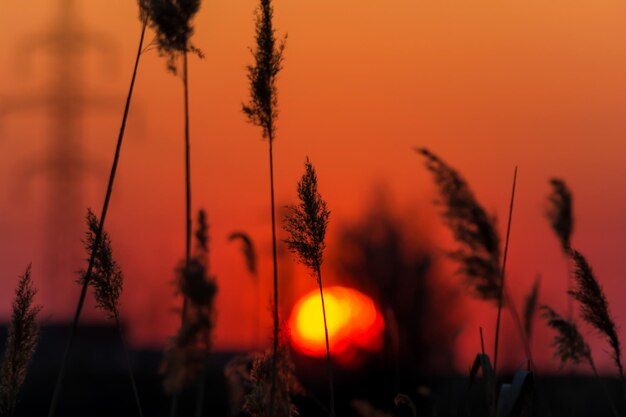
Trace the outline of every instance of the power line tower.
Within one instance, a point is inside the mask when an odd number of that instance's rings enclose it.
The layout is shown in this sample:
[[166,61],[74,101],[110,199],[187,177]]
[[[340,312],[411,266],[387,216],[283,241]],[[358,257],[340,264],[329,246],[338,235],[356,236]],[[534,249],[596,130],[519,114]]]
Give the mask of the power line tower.
[[44,212],[44,240],[42,274],[45,278],[41,290],[46,302],[53,306],[52,310],[59,313],[58,319],[68,319],[72,308],[66,301],[74,286],[72,275],[81,264],[84,254],[81,243],[85,228],[84,177],[98,165],[87,160],[85,153],[85,141],[82,124],[86,108],[96,106],[109,106],[113,101],[102,97],[93,97],[86,94],[85,54],[92,48],[104,53],[107,63],[111,62],[112,44],[105,35],[89,31],[82,23],[75,8],[75,0],[59,0],[59,8],[56,17],[44,32],[27,36],[19,45],[18,63],[24,70],[28,70],[30,58],[42,51],[51,59],[46,72],[46,85],[41,94],[4,100],[5,108],[0,108],[0,113],[27,111],[38,106],[46,110],[49,126],[45,154],[30,163],[28,176],[43,175],[46,183],[46,192]]

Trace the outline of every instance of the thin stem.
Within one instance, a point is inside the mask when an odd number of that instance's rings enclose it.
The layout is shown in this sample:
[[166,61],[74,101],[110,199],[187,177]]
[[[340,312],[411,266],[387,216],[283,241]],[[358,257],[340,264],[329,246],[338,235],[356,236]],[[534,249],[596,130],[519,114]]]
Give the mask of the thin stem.
[[512,191],[511,195],[508,220],[502,266],[500,279],[500,292],[498,302],[498,308],[495,334],[494,355],[494,362],[493,367],[494,375],[496,375],[497,368],[498,350],[499,337],[501,320],[501,314],[504,296],[505,278],[505,271],[508,251],[510,235],[511,224],[513,211],[515,192],[517,173],[517,165],[514,171]]
[[330,353],[328,331],[326,312],[325,307],[325,303],[322,284],[321,269],[318,264],[316,268],[318,277],[318,281],[322,306],[322,311],[323,315],[325,336],[326,351],[328,371],[329,380],[330,400],[330,416],[333,417],[335,416],[335,410],[334,389],[333,380],[332,363]]
[[269,416],[274,417],[275,398],[277,371],[278,339],[279,327],[278,304],[278,277],[277,254],[276,232],[275,219],[275,200],[274,183],[273,160],[273,134],[271,129],[268,129],[269,149],[270,181],[271,207],[272,237],[273,277],[274,299],[274,306],[273,317],[274,323],[273,346],[273,353],[271,379],[269,415]]
[[[189,102],[188,79],[188,55],[186,51],[183,54],[183,72],[184,94],[184,118],[185,154],[185,183],[186,197],[185,201],[186,217],[186,236],[185,255],[186,265],[189,262],[191,250],[191,230],[192,226],[191,213],[191,190],[190,145],[189,118]],[[186,305],[187,300],[185,300]]]
[[[142,49],[147,23],[147,17],[143,22],[141,34],[130,85],[126,101],[122,120],[116,146],[115,153],[111,169],[97,232],[93,242],[96,249],[100,245],[106,217],[111,197],[125,131],[126,123],[128,116]],[[92,251],[89,259],[88,266],[83,283],[68,340],[64,352],[60,370],[56,381],[50,406],[49,408],[48,417],[53,417],[56,411],[69,356],[78,322],[81,314],[94,265],[96,251]]]
[[128,346],[125,339],[118,315],[116,313],[115,318],[116,326],[118,329],[126,360],[130,379],[137,408],[139,417],[143,417],[143,412],[133,371]]
[[531,369],[536,373],[536,369],[534,365],[534,361],[530,344],[530,341],[525,331],[520,317],[513,299],[505,287],[504,292],[504,296],[509,311],[521,338],[525,353],[530,364]]
[[483,329],[481,325],[479,328],[480,337],[481,347],[481,351],[484,356],[485,353],[485,346],[484,344]]
[[[189,115],[188,69],[188,55],[186,49],[183,53],[183,76],[184,98],[184,131],[185,153],[185,266],[188,267],[191,255],[191,230],[192,226],[191,213],[191,197],[190,152]],[[184,326],[188,307],[188,298],[183,294],[183,304],[181,314],[181,326]],[[176,415],[178,401],[177,400],[178,394],[173,394],[170,412],[170,416],[173,417]]]
[[260,301],[261,294],[259,282],[259,277],[255,275],[255,291],[256,295],[255,302],[255,313],[256,319],[255,324],[254,339],[255,347],[258,348],[261,346],[260,337],[261,326]]

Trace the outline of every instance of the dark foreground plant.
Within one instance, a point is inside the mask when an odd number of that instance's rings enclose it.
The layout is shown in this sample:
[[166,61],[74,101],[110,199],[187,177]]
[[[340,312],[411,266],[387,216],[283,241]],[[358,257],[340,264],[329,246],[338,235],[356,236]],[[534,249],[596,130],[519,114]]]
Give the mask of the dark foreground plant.
[[577,325],[572,321],[561,316],[549,307],[544,305],[539,308],[543,311],[542,317],[546,319],[548,326],[558,332],[554,337],[552,345],[555,347],[554,357],[559,358],[563,367],[567,362],[571,362],[575,364],[579,364],[583,361],[587,362],[597,376],[597,371],[591,355],[590,348],[579,331]]
[[[123,286],[123,274],[113,256],[110,239],[106,231],[102,230],[100,242],[96,242],[99,223],[97,217],[88,209],[87,220],[88,230],[85,242],[85,247],[89,256],[94,258],[93,268],[91,278],[87,284],[93,286],[96,303],[96,307],[105,311],[109,319],[113,320],[118,330],[125,354],[130,379],[139,416],[143,417],[143,413],[130,358],[129,350],[125,339],[120,321],[119,300]],[[81,271],[78,283],[84,285],[87,279],[87,271]]]
[[495,226],[495,218],[488,215],[476,199],[466,182],[457,171],[427,149],[421,148],[416,150],[426,159],[426,168],[433,174],[435,183],[438,187],[441,198],[437,203],[443,207],[442,215],[460,248],[450,253],[451,258],[460,263],[459,272],[466,277],[468,286],[474,296],[480,299],[497,303],[499,299],[502,280],[500,270],[500,239]]
[[532,337],[533,323],[538,304],[539,292],[541,281],[541,277],[537,276],[534,282],[530,292],[526,298],[524,308],[524,330],[526,334],[529,341],[530,341]]
[[571,237],[573,229],[572,198],[572,194],[565,181],[556,178],[552,178],[549,183],[552,187],[552,191],[548,198],[548,208],[546,211],[546,215],[551,225],[561,244],[563,250],[566,254],[571,247]]
[[288,207],[288,212],[284,222],[284,227],[290,237],[286,242],[290,251],[295,253],[300,263],[310,269],[311,273],[316,279],[319,286],[323,317],[329,378],[330,402],[330,413],[331,417],[335,416],[334,393],[332,370],[332,364],[329,345],[327,319],[323,291],[321,268],[325,246],[325,236],[330,214],[327,208],[327,203],[322,198],[317,189],[317,176],[314,168],[307,157],[305,164],[305,172],[298,183],[297,190],[300,201],[298,205]]
[[[251,370],[246,382],[249,388],[244,400],[243,411],[253,417],[294,417],[298,415],[298,411],[290,398],[295,394],[301,392],[300,385],[294,376],[294,365],[292,361],[289,346],[289,336],[287,327],[284,325],[280,328],[277,355],[269,351],[259,355],[254,359]],[[272,386],[273,373],[277,372],[276,384]],[[274,408],[270,409],[267,404],[274,404]],[[273,394],[274,398],[270,399]]]
[[33,299],[36,293],[31,277],[31,269],[30,264],[20,279],[15,292],[15,298],[13,302],[11,320],[9,326],[6,347],[0,370],[0,415],[10,417],[14,416],[19,393],[26,377],[28,367],[37,345],[39,326],[37,322],[37,316],[41,307],[33,305]]
[[[274,392],[276,384],[276,365],[278,350],[279,327],[278,312],[278,277],[275,211],[274,183],[273,144],[276,132],[276,121],[278,114],[278,102],[276,82],[278,74],[282,68],[283,54],[285,45],[284,40],[277,43],[273,26],[273,11],[272,0],[260,0],[256,13],[255,37],[256,46],[253,50],[254,64],[247,67],[250,86],[250,101],[242,106],[242,110],[246,114],[248,121],[262,129],[262,136],[268,140],[269,148],[269,168],[272,240],[273,280],[274,295],[273,299],[274,311],[273,361],[271,383],[271,392]],[[273,417],[275,395],[270,395],[269,415]]]
[[604,335],[612,349],[612,358],[618,370],[621,379],[624,381],[624,373],[621,358],[621,344],[619,339],[614,321],[609,311],[608,302],[590,266],[582,254],[575,250],[570,250],[570,256],[574,264],[574,272],[575,286],[569,293],[579,304],[581,318],[596,329],[600,334]]
[[494,352],[494,373],[497,368],[499,334],[502,306],[506,303],[516,324],[528,358],[532,363],[532,356],[529,344],[520,319],[511,299],[506,292],[504,281],[517,174],[517,167],[515,167],[504,251],[500,267],[500,239],[495,226],[495,218],[488,215],[476,199],[466,182],[457,171],[427,149],[419,148],[415,150],[426,159],[426,168],[433,174],[435,183],[438,187],[441,198],[438,202],[443,208],[442,214],[458,245],[458,249],[450,253],[451,258],[460,263],[459,272],[464,275],[473,295],[480,299],[497,303],[498,308]]
[[[556,178],[551,178],[550,183],[553,191],[547,196],[548,206],[545,213],[548,220],[561,245],[563,252],[568,258],[571,250],[571,237],[574,226],[572,193],[564,180]],[[567,297],[567,313],[568,317],[573,317],[573,306],[571,297]],[[569,293],[572,289],[572,279],[570,273],[566,277],[567,289]]]
[[[126,100],[115,151],[99,222],[98,228],[95,238],[96,247],[99,244],[107,215],[109,204],[111,198],[118,165],[128,116],[138,68],[141,55],[142,54],[145,32],[148,20],[147,0],[139,0],[140,19],[142,23],[142,27],[133,70],[129,89]],[[52,400],[49,408],[48,417],[54,417],[61,391],[62,385],[69,356],[73,342],[74,335],[79,322],[94,264],[93,252],[89,259],[87,268],[76,311],[73,319],[70,334],[64,352],[59,372],[55,383]]]
[[[191,210],[192,203],[191,190],[191,165],[190,142],[188,54],[193,53],[202,57],[202,52],[191,43],[191,38],[194,32],[192,21],[200,7],[201,0],[146,0],[150,26],[155,30],[158,50],[161,55],[166,57],[168,70],[174,74],[178,72],[178,60],[181,56],[183,63],[182,74],[184,101],[184,137],[185,159],[185,263],[189,265],[191,256],[191,231],[192,227]],[[188,299],[184,293],[183,298],[183,306],[181,312],[181,328],[185,327],[185,319],[188,306]],[[195,414],[201,414],[202,400],[202,395],[198,395]],[[172,397],[171,416],[176,415],[177,401],[177,396]],[[203,392],[202,387],[198,386],[199,393]]]

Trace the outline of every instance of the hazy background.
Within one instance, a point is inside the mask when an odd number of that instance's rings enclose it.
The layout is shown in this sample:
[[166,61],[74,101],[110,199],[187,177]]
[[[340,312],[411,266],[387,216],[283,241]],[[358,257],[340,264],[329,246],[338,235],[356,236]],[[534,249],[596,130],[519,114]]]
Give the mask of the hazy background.
[[[549,176],[566,178],[574,192],[576,221],[573,244],[588,257],[606,291],[618,324],[626,321],[624,248],[626,244],[625,186],[626,124],[626,4],[620,1],[434,2],[407,0],[383,2],[347,0],[275,1],[277,33],[288,33],[285,65],[279,81],[279,128],[275,146],[277,205],[295,202],[295,188],[307,154],[318,169],[320,188],[330,208],[328,282],[344,282],[337,266],[343,255],[338,237],[344,225],[355,224],[385,194],[390,210],[406,221],[417,242],[440,256],[435,260],[440,282],[459,283],[450,264],[441,258],[441,249],[450,248],[450,239],[433,206],[435,187],[412,146],[427,146],[463,173],[486,208],[497,216],[503,233],[514,165],[519,165],[518,191],[512,229],[508,282],[520,305],[537,272],[542,274],[541,300],[564,312],[566,264],[544,215]],[[74,258],[63,265],[67,278],[52,283],[42,266],[45,262],[49,174],[41,164],[54,128],[48,112],[33,99],[44,96],[54,75],[54,53],[28,47],[46,39],[35,38],[55,22],[62,1],[0,2],[0,314],[7,319],[14,283],[31,260],[45,320],[65,321],[73,311],[77,293],[74,272],[82,268],[80,247],[83,207],[100,208],[140,30],[136,2],[117,0],[75,1],[75,10],[86,30],[97,34],[95,47],[87,46],[75,75],[84,81],[85,111],[78,132],[85,164],[79,182],[83,200],[70,236]],[[267,146],[256,127],[247,124],[240,105],[249,97],[245,66],[251,62],[249,48],[253,43],[253,0],[204,2],[195,22],[194,43],[206,56],[190,60],[193,207],[207,209],[211,226],[211,266],[219,282],[217,349],[248,348],[252,343],[254,291],[237,245],[225,240],[232,230],[246,230],[257,243],[261,258],[260,273],[268,303],[271,277]],[[173,297],[173,270],[184,251],[182,81],[166,71],[165,61],[152,49],[142,58],[117,181],[107,224],[126,279],[121,309],[135,346],[161,347],[179,322],[172,310],[181,303]],[[461,296],[448,310],[463,321],[455,346],[457,370],[465,370],[479,346],[478,325],[485,326],[487,343],[491,347],[495,309]],[[316,283],[286,255],[281,257],[283,314]],[[551,336],[537,321],[538,336],[534,342],[539,367],[554,366],[548,346]],[[588,334],[597,363],[611,370],[605,344]],[[506,315],[506,347],[520,347]],[[85,318],[104,320],[88,307]],[[521,354],[508,359],[517,367]],[[263,308],[268,328],[270,314]]]

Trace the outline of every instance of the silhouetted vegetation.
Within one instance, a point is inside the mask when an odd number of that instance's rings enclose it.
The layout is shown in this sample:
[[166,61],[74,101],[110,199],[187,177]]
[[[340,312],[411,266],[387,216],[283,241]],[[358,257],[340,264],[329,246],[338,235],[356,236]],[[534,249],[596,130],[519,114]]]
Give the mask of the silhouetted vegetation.
[[36,319],[42,307],[34,305],[34,297],[36,293],[31,277],[31,267],[29,266],[21,277],[15,292],[15,297],[12,308],[12,314],[9,329],[7,342],[0,370],[0,415],[14,417],[19,394],[26,377],[27,371],[38,342],[39,325]]
[[[517,166],[513,177],[505,239],[501,239],[495,216],[484,209],[461,172],[426,148],[416,148],[435,184],[441,218],[452,235],[454,248],[444,250],[464,282],[460,286],[446,278],[430,238],[411,227],[412,223],[397,216],[382,198],[376,201],[361,220],[344,226],[337,237],[336,273],[372,297],[384,316],[384,358],[372,354],[371,362],[351,370],[359,380],[369,366],[383,364],[382,376],[365,380],[376,399],[354,399],[351,383],[341,379],[341,367],[334,368],[330,328],[322,276],[330,215],[329,207],[318,190],[318,173],[307,157],[297,188],[298,204],[288,206],[282,227],[288,236],[284,243],[317,282],[321,301],[328,377],[329,409],[302,384],[291,355],[289,329],[279,318],[279,271],[275,200],[274,146],[279,112],[277,80],[283,66],[286,38],[275,35],[273,0],[260,0],[256,9],[252,63],[246,67],[250,95],[241,108],[248,122],[260,128],[268,144],[272,253],[272,346],[261,353],[247,352],[231,360],[224,369],[221,391],[208,384],[216,324],[217,280],[211,270],[209,224],[205,210],[198,210],[196,233],[192,233],[192,213],[189,88],[188,54],[203,55],[191,41],[201,0],[137,0],[142,27],[136,57],[100,215],[87,211],[86,266],[79,270],[80,295],[56,378],[36,383],[52,390],[48,417],[56,415],[76,331],[89,287],[93,288],[95,304],[115,326],[121,340],[138,416],[144,416],[144,407],[162,407],[140,399],[140,379],[136,377],[137,361],[132,361],[122,324],[120,299],[124,285],[123,271],[114,257],[111,240],[105,228],[141,55],[147,27],[155,31],[155,46],[170,72],[182,78],[184,101],[185,252],[175,269],[175,296],[181,296],[180,325],[160,357],[160,368],[150,378],[160,383],[158,389],[170,403],[169,416],[187,413],[192,403],[196,417],[206,416],[205,393],[226,398],[226,384],[229,390],[229,416],[288,417],[322,413],[331,417],[347,413],[348,399],[354,411],[364,417],[415,417],[427,414],[437,415],[441,403],[459,403],[455,415],[488,415],[492,417],[515,417],[550,414],[549,406],[537,400],[542,393],[529,339],[538,331],[534,324],[538,310],[553,335],[552,346],[560,365],[587,363],[598,380],[602,380],[583,331],[588,324],[609,345],[612,360],[626,389],[618,327],[603,288],[586,258],[571,243],[574,228],[573,192],[563,179],[551,178],[545,215],[572,267],[566,294],[569,306],[566,317],[540,302],[540,278],[536,278],[526,297],[522,318],[504,282],[517,180]],[[4,356],[0,368],[0,416],[14,417],[38,342],[40,306],[34,305],[35,290],[29,265],[16,287]],[[459,333],[466,330],[460,318],[465,294],[498,307],[492,353],[487,351],[480,326],[480,349],[457,391],[443,398],[421,382],[429,372],[456,372],[455,358],[454,347]],[[509,308],[526,355],[512,376],[503,373],[498,367],[502,307]],[[239,230],[230,234],[227,240],[240,242],[246,268],[259,294],[262,271],[252,236]],[[603,385],[612,412],[617,417],[625,402]],[[108,394],[112,387],[107,375],[88,380]],[[255,313],[257,338],[260,326],[258,296]],[[190,388],[196,386],[195,402],[188,401]],[[482,384],[482,395],[473,395],[478,384]],[[104,401],[92,404],[94,415]],[[571,307],[575,301],[579,308],[577,315]],[[320,366],[313,358],[311,368]],[[299,408],[298,399],[308,406]],[[378,309],[372,308],[380,323]]]
[[278,276],[274,186],[273,144],[276,133],[276,121],[278,114],[278,99],[276,82],[278,75],[282,68],[283,54],[285,46],[284,42],[277,43],[273,22],[273,9],[272,0],[260,0],[256,13],[255,37],[256,46],[253,50],[254,64],[247,67],[250,90],[250,102],[241,106],[250,123],[261,127],[263,138],[268,139],[269,149],[269,169],[272,239],[273,279],[274,295],[273,299],[274,311],[273,315],[274,325],[273,350],[274,362],[272,367],[271,390],[269,409],[270,416],[274,416],[274,405],[278,355],[279,346],[278,289]]
[[290,236],[286,242],[289,250],[297,256],[299,262],[309,268],[311,273],[316,279],[319,287],[324,325],[325,339],[329,378],[330,402],[330,416],[335,417],[334,391],[331,355],[329,345],[327,318],[323,290],[321,267],[323,260],[323,253],[326,247],[325,238],[330,212],[327,208],[327,204],[318,191],[317,186],[317,176],[314,168],[307,157],[305,164],[305,171],[297,187],[299,201],[298,205],[288,207],[288,213],[284,221],[284,227]]

